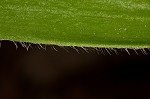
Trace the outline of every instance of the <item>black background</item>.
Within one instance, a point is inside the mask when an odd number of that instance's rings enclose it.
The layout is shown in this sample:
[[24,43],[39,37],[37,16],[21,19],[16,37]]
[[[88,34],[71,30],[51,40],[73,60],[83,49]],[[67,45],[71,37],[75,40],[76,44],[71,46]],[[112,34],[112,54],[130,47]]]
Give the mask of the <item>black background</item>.
[[[1,41],[0,56],[0,99],[134,99],[146,99],[150,98],[150,57],[150,53],[148,49],[144,49],[134,50],[128,49],[128,53],[126,49],[116,49],[112,50],[103,48],[95,48],[65,47],[61,47],[53,45],[41,45],[31,44],[28,50],[22,46],[24,43],[21,44],[17,42],[17,50],[14,42],[6,41]],[[26,47],[30,43],[25,43]]]

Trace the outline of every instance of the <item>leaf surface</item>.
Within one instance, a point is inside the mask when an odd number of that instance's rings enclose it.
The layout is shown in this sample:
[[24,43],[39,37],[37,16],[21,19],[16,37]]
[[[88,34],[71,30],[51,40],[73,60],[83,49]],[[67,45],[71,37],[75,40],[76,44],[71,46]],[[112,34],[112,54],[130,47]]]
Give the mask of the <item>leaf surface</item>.
[[98,47],[106,47],[129,48],[141,48],[150,47],[150,0],[0,0],[0,40],[9,40],[27,42],[37,43],[44,44],[55,44],[65,46],[77,46]]

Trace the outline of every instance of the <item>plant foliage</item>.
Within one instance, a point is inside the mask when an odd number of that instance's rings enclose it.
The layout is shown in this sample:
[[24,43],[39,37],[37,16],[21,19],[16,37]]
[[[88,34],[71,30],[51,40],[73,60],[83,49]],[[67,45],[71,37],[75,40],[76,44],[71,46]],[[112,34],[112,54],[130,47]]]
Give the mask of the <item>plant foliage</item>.
[[65,46],[78,46],[99,47],[106,47],[129,48],[141,48],[150,47],[150,0],[0,0],[0,40],[9,40],[25,42],[29,42],[43,44],[55,44]]

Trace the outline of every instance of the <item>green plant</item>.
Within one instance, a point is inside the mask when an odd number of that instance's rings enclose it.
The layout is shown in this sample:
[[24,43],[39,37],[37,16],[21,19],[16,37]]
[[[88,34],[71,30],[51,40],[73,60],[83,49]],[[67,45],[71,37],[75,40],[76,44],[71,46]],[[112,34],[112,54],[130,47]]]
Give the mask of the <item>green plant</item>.
[[98,47],[105,47],[128,48],[145,48],[150,47],[150,0],[0,0],[0,40],[8,40],[25,42],[29,42],[41,44],[55,44],[65,46],[77,46]]

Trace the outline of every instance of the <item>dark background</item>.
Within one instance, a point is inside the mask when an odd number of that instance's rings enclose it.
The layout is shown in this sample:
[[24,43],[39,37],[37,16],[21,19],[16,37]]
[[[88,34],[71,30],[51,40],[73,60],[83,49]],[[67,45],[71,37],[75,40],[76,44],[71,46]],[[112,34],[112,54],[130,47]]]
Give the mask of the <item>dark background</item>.
[[149,99],[150,97],[150,54],[149,49],[141,49],[137,50],[125,49],[116,49],[94,48],[66,47],[61,47],[53,45],[38,45],[32,44],[28,49],[23,47],[27,47],[31,44],[27,43],[22,43],[6,41],[1,41],[0,54],[0,99]]

